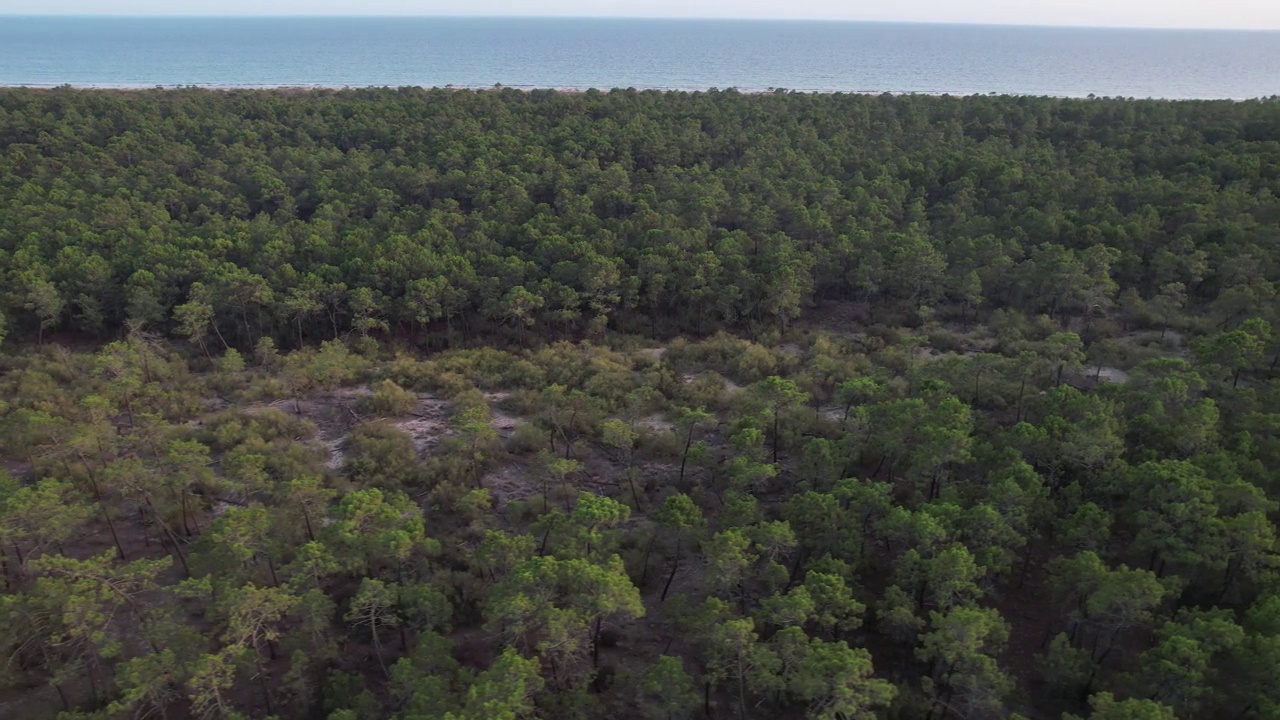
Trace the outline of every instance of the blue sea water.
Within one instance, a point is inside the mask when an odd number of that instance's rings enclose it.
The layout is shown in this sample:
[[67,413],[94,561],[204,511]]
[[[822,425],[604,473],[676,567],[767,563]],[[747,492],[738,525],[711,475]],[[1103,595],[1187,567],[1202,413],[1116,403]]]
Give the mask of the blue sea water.
[[193,85],[219,87],[313,86],[505,86],[573,89],[627,87],[669,89],[737,88],[744,91],[786,88],[794,90],[1190,98],[1247,98],[1280,95],[1280,32],[1193,31],[780,21],[486,18],[65,18],[0,16],[0,85],[130,87]]

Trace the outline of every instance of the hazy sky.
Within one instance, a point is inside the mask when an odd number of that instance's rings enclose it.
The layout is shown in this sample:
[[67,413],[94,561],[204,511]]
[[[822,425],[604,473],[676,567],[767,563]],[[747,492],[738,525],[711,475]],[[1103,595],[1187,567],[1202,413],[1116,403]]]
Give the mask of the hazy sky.
[[556,15],[583,16],[780,18],[1117,26],[1280,29],[1280,0],[915,0],[907,3],[888,0],[706,0],[699,2],[673,0],[0,0],[0,14],[249,15]]

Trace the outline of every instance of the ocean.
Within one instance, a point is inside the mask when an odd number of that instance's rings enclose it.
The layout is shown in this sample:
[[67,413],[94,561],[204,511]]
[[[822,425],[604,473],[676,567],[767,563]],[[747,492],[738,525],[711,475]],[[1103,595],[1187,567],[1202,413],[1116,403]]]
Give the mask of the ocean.
[[1280,32],[1107,29],[835,22],[522,18],[137,18],[0,16],[0,85],[111,87],[448,86],[467,87],[697,89],[836,91],[1235,99],[1280,95]]

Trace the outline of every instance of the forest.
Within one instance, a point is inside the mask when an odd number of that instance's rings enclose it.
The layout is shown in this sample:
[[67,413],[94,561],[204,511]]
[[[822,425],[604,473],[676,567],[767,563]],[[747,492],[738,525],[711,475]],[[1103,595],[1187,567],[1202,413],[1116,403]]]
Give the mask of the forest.
[[1242,102],[844,94],[423,89],[110,91],[0,88],[0,717],[9,720],[696,720],[1280,720],[1280,98]]

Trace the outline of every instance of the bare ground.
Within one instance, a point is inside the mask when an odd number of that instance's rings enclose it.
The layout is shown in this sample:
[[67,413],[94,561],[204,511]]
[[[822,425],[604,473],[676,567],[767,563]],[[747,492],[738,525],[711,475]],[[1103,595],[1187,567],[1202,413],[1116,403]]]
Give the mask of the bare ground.
[[237,407],[241,412],[250,413],[261,412],[269,408],[274,408],[310,421],[317,426],[318,432],[314,440],[327,449],[328,457],[325,464],[329,469],[338,470],[345,460],[341,445],[352,428],[362,420],[356,409],[359,399],[371,393],[367,387],[360,386],[329,392],[323,392],[304,397],[282,399],[269,403],[256,403]]
[[635,424],[637,427],[658,433],[674,431],[676,427],[674,423],[667,420],[660,414],[655,414],[638,420]]
[[15,478],[25,478],[33,475],[33,469],[29,463],[13,460],[6,459],[0,461],[0,471],[6,472]]
[[449,424],[449,402],[424,393],[419,398],[419,403],[412,416],[395,422],[394,426],[408,434],[412,439],[414,447],[420,457],[424,456],[437,445],[442,438],[452,434]]
[[527,501],[539,494],[539,489],[529,476],[528,468],[515,461],[511,461],[492,471],[483,476],[481,484],[489,490],[496,508],[501,508],[514,501]]
[[1114,367],[1100,366],[1102,367],[1095,366],[1093,369],[1093,377],[1103,381],[1121,384],[1128,382],[1130,375],[1125,371]]

